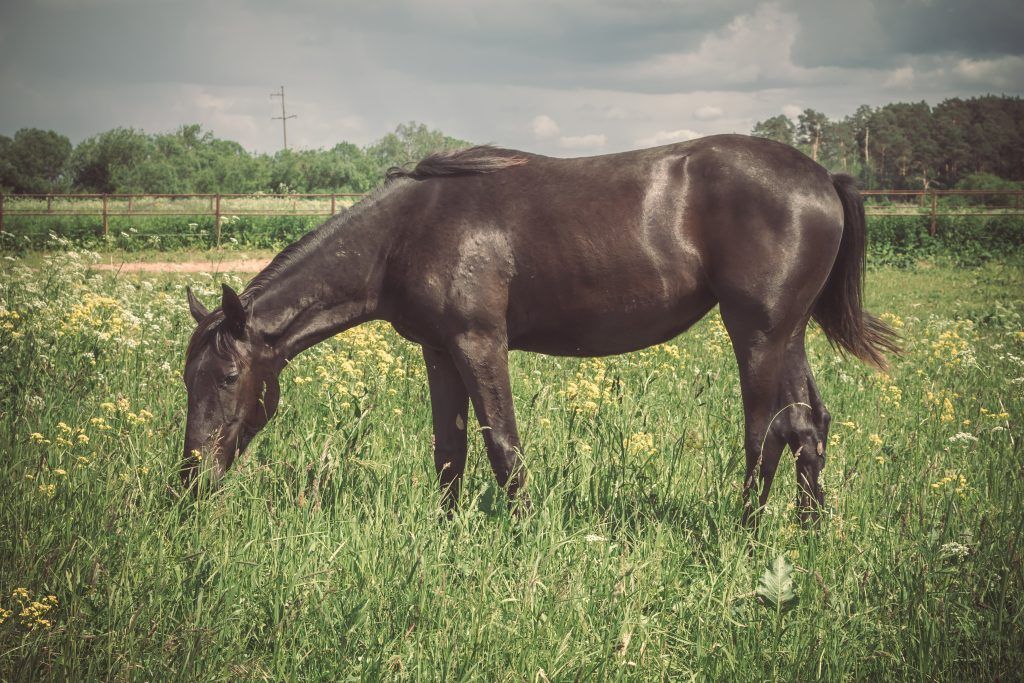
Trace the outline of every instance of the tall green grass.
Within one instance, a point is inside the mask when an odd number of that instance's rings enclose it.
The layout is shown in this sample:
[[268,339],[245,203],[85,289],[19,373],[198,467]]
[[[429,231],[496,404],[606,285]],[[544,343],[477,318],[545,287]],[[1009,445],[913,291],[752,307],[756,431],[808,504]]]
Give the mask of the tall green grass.
[[[186,411],[180,367],[191,325],[183,291],[187,281],[211,302],[220,284],[206,277],[116,277],[89,269],[90,255],[56,254],[31,269],[18,259],[4,261],[0,294],[0,530],[0,679],[123,680],[508,680],[1013,679],[1023,667],[1021,410],[1024,380],[1024,273],[1017,267],[878,269],[868,276],[869,305],[901,330],[908,351],[884,377],[832,352],[817,331],[811,335],[811,361],[834,422],[824,477],[828,509],[820,532],[802,532],[795,523],[793,467],[782,467],[758,535],[740,529],[741,413],[734,359],[717,312],[668,346],[598,361],[513,354],[513,383],[534,505],[521,523],[510,520],[474,430],[462,509],[451,522],[441,520],[434,482],[427,389],[418,351],[383,325],[367,325],[309,350],[284,371],[282,409],[215,494],[201,501],[179,500],[176,477]],[[779,556],[791,562],[797,601],[777,606],[758,598],[758,580]]]

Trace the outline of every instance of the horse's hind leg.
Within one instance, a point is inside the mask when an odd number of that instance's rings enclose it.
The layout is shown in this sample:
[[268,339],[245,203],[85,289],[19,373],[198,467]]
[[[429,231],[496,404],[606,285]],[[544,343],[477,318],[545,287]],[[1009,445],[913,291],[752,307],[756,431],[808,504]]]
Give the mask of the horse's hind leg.
[[[739,315],[734,307],[722,306],[722,316],[732,339],[739,367],[745,417],[745,440],[746,470],[743,492],[745,523],[750,523],[755,512],[766,504],[783,449],[788,445],[796,457],[800,517],[803,522],[815,521],[824,497],[819,484],[819,474],[824,466],[830,416],[820,397],[805,355],[804,336],[807,321],[804,317],[794,326],[780,325],[768,332],[750,326],[751,315]],[[756,509],[752,499],[755,483],[760,483]]]
[[819,475],[825,464],[825,454],[831,417],[820,396],[806,357],[803,331],[794,337],[786,351],[784,374],[780,404],[795,406],[786,410],[774,427],[782,435],[795,457],[798,488],[797,502],[800,518],[803,523],[816,523],[820,509],[825,501],[819,481]]
[[[781,375],[790,334],[789,330],[763,330],[750,323],[756,317],[740,307],[723,304],[721,310],[723,320],[731,338],[738,364],[745,420],[745,434],[744,445],[746,465],[743,487],[743,524],[753,524],[755,512],[766,503],[785,442],[780,433],[772,428],[777,406]],[[756,482],[760,484],[756,509],[752,500]]]

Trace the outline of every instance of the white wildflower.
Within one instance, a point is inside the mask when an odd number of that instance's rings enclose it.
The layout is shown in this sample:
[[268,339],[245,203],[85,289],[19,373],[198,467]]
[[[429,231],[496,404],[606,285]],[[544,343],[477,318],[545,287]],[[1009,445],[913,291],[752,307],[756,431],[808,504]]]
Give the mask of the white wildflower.
[[970,547],[955,541],[941,545],[940,552],[943,558],[956,560],[957,561],[963,561],[970,553]]

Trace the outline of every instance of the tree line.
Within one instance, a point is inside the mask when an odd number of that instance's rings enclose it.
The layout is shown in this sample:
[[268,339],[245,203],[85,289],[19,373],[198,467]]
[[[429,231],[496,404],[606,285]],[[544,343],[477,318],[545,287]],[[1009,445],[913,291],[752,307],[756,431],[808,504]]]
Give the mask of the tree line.
[[814,109],[805,109],[795,120],[781,114],[756,123],[750,134],[772,139],[795,146],[831,170],[851,173],[866,186],[889,189],[969,188],[992,189],[1024,179],[1024,101],[1020,97],[985,96],[971,99],[950,98],[933,107],[925,103],[894,103],[874,108],[863,104],[852,114],[840,120],[832,120]]
[[31,128],[19,130],[12,138],[0,135],[0,191],[7,193],[41,194],[66,192],[132,194],[246,193],[357,193],[369,191],[379,184],[388,168],[417,160],[433,152],[467,146],[468,142],[452,138],[417,122],[404,123],[369,146],[361,147],[344,141],[329,149],[305,150],[283,150],[273,154],[250,154],[237,142],[217,138],[197,124],[184,125],[172,133],[150,134],[131,128],[117,128],[91,137],[74,146],[67,137],[56,132]]
[[[253,154],[234,141],[221,139],[193,123],[170,133],[151,134],[132,128],[117,128],[88,138],[75,146],[61,133],[33,128],[21,129],[12,137],[0,136],[0,192],[38,194],[68,192],[99,193],[266,193],[367,192],[379,183],[388,167],[414,161],[433,152],[470,144],[411,121],[364,148],[344,141],[329,149],[279,151],[274,154]],[[866,186],[887,189],[973,187],[992,190],[1024,179],[1024,101],[1020,97],[988,96],[969,99],[950,98],[931,108],[927,103],[894,103],[875,108],[865,105],[840,121],[806,108],[795,120],[781,114],[756,123],[751,134],[794,145],[831,170],[854,174]]]

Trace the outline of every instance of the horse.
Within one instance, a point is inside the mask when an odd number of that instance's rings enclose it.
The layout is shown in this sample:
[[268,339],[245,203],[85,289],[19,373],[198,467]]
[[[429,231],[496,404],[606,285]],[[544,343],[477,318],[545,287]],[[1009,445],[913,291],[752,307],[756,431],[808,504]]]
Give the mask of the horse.
[[286,248],[239,293],[223,284],[220,306],[209,312],[189,288],[188,305],[197,325],[188,344],[184,373],[188,402],[181,476],[185,486],[195,491],[202,458],[215,485],[277,409],[281,368],[305,349],[358,324],[374,319],[388,321],[400,336],[421,346],[429,386],[434,438],[434,463],[444,505],[455,508],[466,463],[468,404],[472,401],[493,473],[515,513],[529,505],[508,369],[509,350],[578,357],[627,353],[673,339],[718,305],[737,359],[744,417],[743,521],[766,504],[782,451],[788,445],[796,457],[799,518],[815,522],[825,499],[818,479],[826,460],[830,416],[817,389],[805,352],[805,329],[813,318],[834,347],[884,371],[887,352],[900,352],[895,331],[862,308],[866,231],[863,201],[851,176],[833,174],[791,146],[741,135],[718,135],[654,148],[582,158],[557,158],[487,146],[431,154],[412,167],[390,168],[382,186],[347,211],[333,217]]

